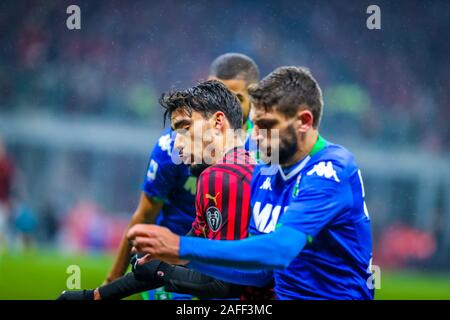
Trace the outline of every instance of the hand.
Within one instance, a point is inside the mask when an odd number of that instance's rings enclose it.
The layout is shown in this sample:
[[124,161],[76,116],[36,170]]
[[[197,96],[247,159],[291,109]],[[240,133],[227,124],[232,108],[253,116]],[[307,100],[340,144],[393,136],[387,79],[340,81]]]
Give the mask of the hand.
[[131,227],[127,234],[127,238],[131,241],[133,247],[132,252],[138,252],[147,254],[142,262],[148,261],[151,259],[158,259],[173,264],[186,264],[187,262],[179,259],[179,249],[180,237],[173,233],[167,228],[155,225],[142,224],[138,224]]

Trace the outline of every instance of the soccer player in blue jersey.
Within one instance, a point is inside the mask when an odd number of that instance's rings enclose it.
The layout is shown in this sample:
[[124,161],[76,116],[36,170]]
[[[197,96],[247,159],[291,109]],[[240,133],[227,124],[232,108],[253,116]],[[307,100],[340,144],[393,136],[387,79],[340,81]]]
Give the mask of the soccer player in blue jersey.
[[[189,263],[189,267],[220,279],[246,284],[256,278],[259,286],[273,275],[275,279],[275,292],[278,299],[373,299],[373,291],[368,283],[371,273],[372,246],[369,215],[364,200],[364,190],[360,171],[351,153],[343,147],[327,141],[318,134],[323,105],[321,89],[308,70],[298,67],[282,67],[275,70],[250,90],[253,106],[253,119],[261,150],[270,164],[258,166],[255,170],[252,180],[251,202],[253,213],[250,231],[253,236],[247,239],[235,241],[215,241],[177,236],[162,227],[150,225],[137,225],[130,230],[128,236],[132,241],[135,250],[172,263]],[[278,155],[279,164],[273,162],[274,154]],[[263,135],[263,129],[269,130],[269,134]]]

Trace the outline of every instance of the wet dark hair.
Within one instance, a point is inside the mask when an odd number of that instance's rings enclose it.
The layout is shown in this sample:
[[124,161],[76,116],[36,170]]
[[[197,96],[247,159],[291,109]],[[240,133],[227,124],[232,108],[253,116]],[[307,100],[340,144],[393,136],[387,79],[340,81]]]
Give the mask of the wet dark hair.
[[290,66],[286,66],[277,68],[258,83],[249,87],[249,93],[252,101],[255,108],[262,107],[268,110],[275,109],[289,117],[294,116],[300,108],[307,108],[313,115],[313,127],[318,128],[322,116],[323,104],[322,92],[317,82],[308,69],[302,67]]
[[178,109],[185,109],[190,115],[195,110],[205,117],[209,117],[217,111],[222,111],[233,129],[240,129],[242,126],[242,110],[239,102],[235,95],[224,86],[221,82],[214,80],[202,82],[195,86],[184,90],[175,90],[163,93],[159,101],[162,107],[166,109],[163,119],[170,118],[172,113]]

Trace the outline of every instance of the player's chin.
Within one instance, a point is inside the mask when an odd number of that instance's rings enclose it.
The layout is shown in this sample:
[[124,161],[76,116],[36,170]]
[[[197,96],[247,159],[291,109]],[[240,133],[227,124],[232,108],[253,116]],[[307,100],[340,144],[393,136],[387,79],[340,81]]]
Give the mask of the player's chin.
[[264,150],[260,150],[259,154],[261,162],[264,163],[268,164],[272,162],[272,158],[271,160],[272,154],[271,149],[262,149]]

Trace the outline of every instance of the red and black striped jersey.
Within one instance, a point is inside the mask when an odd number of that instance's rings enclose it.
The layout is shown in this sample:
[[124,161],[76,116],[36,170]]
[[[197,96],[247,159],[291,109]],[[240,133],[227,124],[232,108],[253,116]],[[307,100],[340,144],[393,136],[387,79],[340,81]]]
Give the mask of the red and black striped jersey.
[[197,236],[218,240],[236,240],[248,237],[248,227],[251,213],[250,204],[250,187],[251,179],[255,163],[246,150],[240,147],[237,147],[230,150],[226,153],[221,161],[203,171],[198,180],[196,200],[195,204],[196,210],[196,218],[193,223],[191,232]]
[[[248,152],[244,148],[237,147],[227,152],[221,161],[203,171],[198,180],[196,200],[195,204],[196,210],[196,218],[192,225],[192,229],[190,233],[196,236],[219,240],[237,240],[246,238],[248,235],[248,229],[251,215],[250,198],[251,180],[255,162]],[[244,300],[265,300],[273,298],[273,283],[263,288],[246,287],[245,291],[240,298]]]

